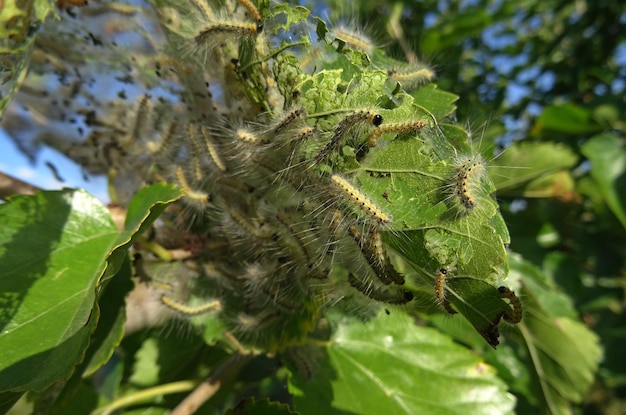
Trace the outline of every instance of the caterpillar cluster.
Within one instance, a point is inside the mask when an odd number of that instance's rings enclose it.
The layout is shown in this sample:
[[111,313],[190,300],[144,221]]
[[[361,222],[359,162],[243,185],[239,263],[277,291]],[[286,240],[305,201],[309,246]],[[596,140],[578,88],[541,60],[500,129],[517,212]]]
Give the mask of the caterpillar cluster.
[[[252,0],[184,0],[155,6],[163,35],[154,55],[142,61],[165,91],[153,89],[135,94],[135,103],[109,107],[99,102],[92,106],[106,108],[102,113],[76,108],[75,113],[89,113],[88,153],[81,146],[73,146],[74,158],[95,172],[112,167],[117,173],[116,185],[130,195],[140,185],[155,181],[171,182],[185,191],[181,200],[168,208],[160,221],[178,230],[155,237],[163,246],[185,247],[199,275],[195,284],[210,287],[207,304],[192,305],[169,289],[161,298],[163,305],[183,315],[217,314],[240,340],[272,350],[296,344],[311,331],[322,307],[348,297],[359,303],[407,306],[414,302],[414,286],[390,256],[385,235],[398,235],[406,224],[389,211],[392,203],[386,190],[382,197],[374,196],[359,175],[361,168],[394,140],[413,139],[425,130],[438,128],[431,113],[402,107],[410,91],[435,78],[432,69],[421,63],[411,65],[377,59],[377,48],[363,32],[338,25],[330,30],[321,45],[311,47],[311,20],[292,22],[265,2],[260,10]],[[455,169],[446,182],[447,198],[464,214],[476,210],[485,167],[479,158],[445,157],[438,158]],[[445,311],[455,313],[446,298],[446,273],[443,268],[437,275],[435,293]],[[345,52],[366,55],[372,67],[357,67],[364,60],[345,62],[336,57]],[[508,297],[514,310],[503,317],[509,321],[517,319],[513,297]],[[340,65],[352,65],[355,75]],[[126,101],[126,90],[116,93]],[[122,203],[130,198],[120,193]]]

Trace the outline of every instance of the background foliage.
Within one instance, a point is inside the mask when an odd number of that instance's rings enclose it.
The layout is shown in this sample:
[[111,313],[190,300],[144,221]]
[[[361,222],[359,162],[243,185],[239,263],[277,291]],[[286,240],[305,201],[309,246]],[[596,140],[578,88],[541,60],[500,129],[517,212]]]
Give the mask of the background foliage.
[[[366,324],[340,314],[326,316],[331,337],[319,347],[292,348],[277,356],[240,354],[221,335],[224,327],[207,325],[203,332],[189,330],[182,336],[147,328],[123,334],[125,299],[132,271],[125,252],[166,206],[182,195],[173,187],[158,185],[138,194],[129,205],[124,230],[115,228],[107,209],[82,191],[67,191],[15,197],[2,208],[2,269],[15,270],[2,276],[2,348],[19,354],[3,354],[0,376],[3,408],[8,409],[27,390],[33,390],[13,411],[19,413],[34,411],[66,413],[107,412],[129,404],[138,413],[165,413],[204,378],[222,372],[231,374],[203,409],[210,412],[231,408],[236,414],[259,411],[312,413],[325,405],[336,413],[453,413],[470,412],[527,413],[623,413],[626,372],[621,356],[626,329],[623,324],[626,216],[624,126],[626,76],[624,6],[612,1],[529,1],[519,4],[503,1],[430,1],[405,3],[368,1],[348,13],[357,14],[391,57],[410,57],[415,50],[437,69],[439,89],[459,95],[457,118],[469,124],[482,148],[504,145],[508,149],[489,164],[499,204],[511,236],[508,284],[521,296],[525,311],[523,324],[502,330],[504,341],[493,351],[469,326],[434,309],[420,313],[420,326],[394,309],[390,320],[383,312]],[[27,3],[25,10],[8,1],[3,8],[3,71],[12,75],[2,91],[3,107],[22,79],[36,27],[53,5]],[[310,9],[334,22],[347,13],[345,5],[328,2],[328,9]],[[63,284],[63,295],[72,301],[48,304],[60,278],[69,278],[73,285]],[[172,275],[171,263],[149,269],[151,276]],[[20,140],[23,150],[35,155],[39,143]],[[461,279],[449,281],[460,292],[472,293]],[[14,292],[28,308],[12,309]],[[419,88],[415,100],[438,95]],[[12,332],[15,316],[29,323]],[[75,264],[70,271],[85,280],[66,273],[67,255]],[[428,108],[442,108],[446,105],[427,103]],[[118,13],[131,13],[120,4]],[[279,401],[294,403],[290,410]],[[50,25],[70,23],[49,20]],[[307,370],[316,374],[307,381]]]

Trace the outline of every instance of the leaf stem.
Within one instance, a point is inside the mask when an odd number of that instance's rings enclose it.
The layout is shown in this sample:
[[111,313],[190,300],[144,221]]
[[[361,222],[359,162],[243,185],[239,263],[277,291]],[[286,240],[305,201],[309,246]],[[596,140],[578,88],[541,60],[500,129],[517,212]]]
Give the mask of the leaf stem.
[[145,248],[149,251],[154,254],[160,259],[164,261],[169,262],[173,260],[174,258],[171,252],[158,243],[154,241],[149,240],[143,236],[137,237],[137,242],[141,244]]
[[97,409],[91,414],[96,415],[108,415],[119,409],[146,401],[162,395],[184,392],[191,390],[198,385],[197,381],[186,380],[160,385],[131,394],[118,399],[103,407]]

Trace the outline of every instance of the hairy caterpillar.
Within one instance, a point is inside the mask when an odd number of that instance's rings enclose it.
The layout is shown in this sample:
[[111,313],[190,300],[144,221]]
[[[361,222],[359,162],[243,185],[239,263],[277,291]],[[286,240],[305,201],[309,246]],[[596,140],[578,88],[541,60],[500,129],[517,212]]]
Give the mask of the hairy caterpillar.
[[516,324],[521,322],[523,313],[522,309],[522,305],[520,299],[515,295],[514,291],[510,290],[509,288],[504,286],[499,286],[498,291],[502,297],[508,299],[512,308],[510,311],[505,312],[503,316],[504,320],[512,324]]
[[474,210],[478,204],[477,197],[477,191],[479,191],[486,171],[483,159],[479,156],[461,157],[455,160],[455,170],[450,187],[453,191],[453,195],[456,199],[456,203],[460,213],[467,214]]
[[178,183],[185,193],[185,197],[188,201],[192,202],[191,204],[196,206],[205,207],[211,202],[211,195],[201,190],[197,190],[192,188],[189,184],[181,167],[177,167],[175,171],[175,177]]
[[331,40],[340,42],[349,48],[358,50],[364,52],[369,55],[373,52],[375,47],[371,39],[359,30],[354,30],[342,25],[333,28],[330,32]]
[[374,271],[382,283],[387,285],[393,282],[401,286],[405,282],[404,277],[397,272],[393,266],[386,252],[379,232],[373,228],[366,236],[359,232],[355,225],[351,225],[348,230],[357,243],[367,261]]
[[358,110],[348,115],[341,121],[335,129],[330,140],[319,152],[315,157],[315,162],[317,164],[323,161],[335,150],[336,150],[344,137],[352,127],[359,123],[368,122],[375,127],[379,127],[383,122],[383,116],[376,112],[371,110]]
[[409,91],[417,87],[422,84],[432,81],[436,75],[433,70],[425,65],[421,64],[411,68],[410,67],[399,69],[401,68],[388,70],[388,75],[390,79],[400,83],[405,90]]
[[222,21],[205,25],[199,29],[194,38],[195,42],[200,45],[208,42],[211,36],[218,34],[222,34],[235,35],[243,37],[250,36],[254,36],[261,32],[263,26],[260,26],[255,23]]
[[425,122],[421,120],[393,123],[384,124],[373,130],[370,134],[368,138],[368,145],[371,147],[375,147],[377,144],[379,139],[383,134],[388,133],[404,133],[414,131],[418,131],[422,129],[426,126]]
[[400,290],[384,290],[378,289],[358,279],[351,273],[349,273],[348,278],[350,285],[358,290],[368,297],[377,301],[386,303],[399,305],[408,303],[413,299],[414,295],[410,291]]
[[446,288],[447,270],[442,268],[437,274],[435,282],[435,293],[437,298],[439,302],[449,314],[455,314],[458,312],[452,308],[448,300],[447,300],[445,292]]
[[179,313],[183,314],[187,316],[193,316],[213,311],[219,311],[222,309],[222,305],[220,301],[216,300],[208,302],[204,304],[197,306],[190,306],[179,302],[171,298],[166,295],[162,295],[161,300],[162,304],[175,311]]
[[258,24],[260,24],[261,20],[261,16],[259,11],[255,5],[249,0],[237,0],[237,2],[245,8],[247,9],[251,16],[257,23]]
[[227,172],[227,166],[223,161],[216,148],[205,126],[201,126],[200,131],[202,136],[204,140],[205,146],[210,157],[213,162],[218,169],[223,172]]
[[331,184],[341,191],[344,196],[354,205],[368,216],[380,224],[387,224],[391,222],[391,218],[386,214],[372,202],[359,190],[342,177],[334,173],[330,178]]

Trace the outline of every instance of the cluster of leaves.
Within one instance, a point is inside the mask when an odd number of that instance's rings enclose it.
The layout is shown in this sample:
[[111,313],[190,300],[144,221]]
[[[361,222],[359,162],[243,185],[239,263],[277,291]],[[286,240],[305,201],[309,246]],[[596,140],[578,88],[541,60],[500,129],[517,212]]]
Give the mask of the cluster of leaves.
[[[379,106],[386,123],[422,118],[430,127],[416,137],[397,138],[360,156],[361,142],[349,143],[329,169],[346,175],[376,203],[394,216],[393,227],[382,233],[396,265],[407,278],[405,287],[416,299],[390,315],[376,313],[368,296],[343,302],[338,310],[326,309],[313,334],[296,347],[279,346],[279,356],[245,350],[224,335],[225,323],[214,317],[193,318],[203,327],[182,337],[147,329],[123,333],[132,270],[127,253],[129,246],[148,251],[152,241],[140,237],[166,206],[183,195],[177,188],[160,184],[141,189],[127,175],[144,169],[120,139],[84,145],[85,151],[72,154],[92,171],[118,170],[118,192],[136,194],[128,204],[123,231],[116,229],[105,207],[81,191],[45,192],[32,197],[16,197],[0,211],[3,225],[1,265],[13,271],[3,278],[1,350],[11,350],[1,361],[2,400],[8,409],[26,390],[31,390],[39,411],[87,412],[98,407],[103,414],[133,404],[139,412],[162,413],[174,406],[205,377],[224,386],[205,406],[215,411],[236,405],[238,397],[254,395],[290,402],[301,413],[330,412],[377,413],[390,410],[400,413],[456,413],[471,408],[471,413],[510,413],[518,396],[518,408],[541,407],[552,413],[566,413],[570,404],[581,400],[594,376],[600,352],[596,337],[580,323],[570,298],[560,292],[554,280],[517,254],[510,257],[511,274],[507,283],[524,299],[524,322],[507,330],[505,340],[495,352],[480,337],[489,339],[506,306],[493,285],[507,274],[503,246],[509,242],[508,232],[489,194],[495,185],[499,196],[554,196],[561,185],[573,183],[568,171],[578,162],[575,153],[563,145],[533,141],[514,145],[489,166],[495,183],[484,181],[479,209],[469,215],[449,214],[450,206],[441,190],[449,181],[458,155],[489,151],[470,149],[466,131],[446,123],[454,111],[455,96],[428,85],[410,89],[406,95],[398,84],[388,82],[388,67],[401,64],[387,59],[378,48],[369,53],[351,49],[347,43],[329,38],[325,22],[316,20],[319,49],[312,48],[306,32],[309,11],[301,7],[261,4],[263,19],[275,18],[275,34],[293,32],[301,36],[296,42],[284,42],[260,55],[238,48],[239,68],[256,68],[221,78],[221,94],[242,91],[227,98],[236,102],[234,113],[241,120],[257,120],[246,113],[250,101],[267,112],[277,111],[262,85],[266,61],[272,61],[279,92],[310,113]],[[79,38],[71,25],[84,31],[86,14],[54,23],[39,35],[44,46],[51,38],[62,39],[63,60],[34,61],[27,91],[16,100],[24,105],[37,87],[49,88],[47,76],[65,64],[88,73],[119,76],[120,68],[127,64],[144,89],[154,86],[183,97],[187,111],[206,111],[191,97],[203,95],[204,74],[179,72],[177,82],[160,77],[165,59],[139,51],[146,45],[136,41],[137,54],[123,57],[117,48],[103,48],[99,34],[89,33],[90,45],[80,46],[66,42]],[[123,13],[137,13],[172,30],[176,25],[176,6],[157,2],[152,6],[107,5],[98,13],[113,19]],[[443,265],[452,265],[460,277],[448,279],[451,303],[468,321],[456,317],[452,324],[434,298],[434,271]],[[592,177],[600,182],[594,201],[604,202],[620,217],[620,198],[613,178],[595,162]],[[600,161],[607,142],[620,150],[615,136],[604,134],[589,142],[585,156]],[[137,106],[133,102],[109,109],[102,95],[93,101],[100,122]],[[289,49],[298,44],[318,59],[310,66],[321,71],[308,76]],[[279,404],[246,400],[234,410],[249,413],[269,407],[278,413],[290,411]],[[169,34],[140,24],[146,41],[167,44]],[[182,274],[186,271],[169,263],[151,266],[149,276]],[[46,125],[46,142],[66,151],[68,138],[53,138]],[[115,125],[117,136],[126,136],[137,125],[130,116],[127,125]],[[319,124],[329,132],[344,116],[335,115]],[[181,50],[174,41],[168,53],[178,58]],[[416,316],[438,329],[414,325]],[[51,59],[55,53],[43,46],[38,51]],[[60,81],[60,95],[74,97]],[[99,59],[119,58],[103,68]],[[347,276],[338,268],[333,284]],[[71,112],[85,115],[94,113],[73,107]],[[294,96],[294,84],[302,85],[299,98]],[[329,175],[323,168],[316,176],[321,181]],[[181,225],[165,216],[165,226]],[[188,153],[177,162],[192,161]],[[136,29],[134,21],[122,30]],[[578,109],[565,108],[574,117]],[[281,388],[288,383],[289,395]],[[90,54],[77,54],[82,48]]]

